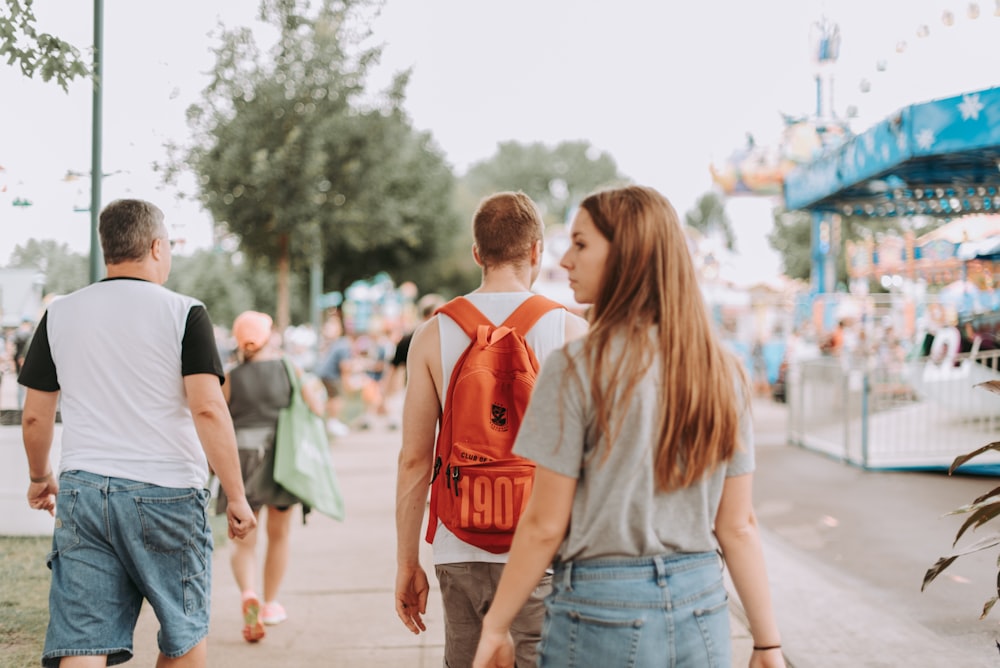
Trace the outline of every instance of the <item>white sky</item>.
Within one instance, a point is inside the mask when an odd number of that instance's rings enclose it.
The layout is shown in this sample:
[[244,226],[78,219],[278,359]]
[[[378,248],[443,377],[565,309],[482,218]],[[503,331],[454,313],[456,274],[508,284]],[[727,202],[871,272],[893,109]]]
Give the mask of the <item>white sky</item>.
[[[811,115],[816,105],[810,46],[810,26],[824,14],[841,26],[842,46],[835,77],[834,110],[842,116],[854,104],[861,114],[858,131],[904,105],[1000,83],[996,45],[1000,27],[992,1],[980,0],[981,16],[974,22],[967,17],[967,0],[694,0],[666,2],[643,0],[506,0],[388,0],[375,26],[375,41],[385,43],[384,57],[372,83],[384,85],[393,71],[414,68],[406,106],[417,128],[430,131],[457,172],[493,154],[499,141],[544,142],[583,139],[610,153],[627,176],[665,192],[682,215],[711,186],[708,164],[722,162],[752,131],[759,144],[775,144],[784,114]],[[174,236],[187,239],[186,251],[210,244],[211,220],[196,205],[176,201],[174,191],[162,188],[149,165],[165,159],[164,141],[188,137],[183,110],[198,99],[213,60],[208,34],[220,19],[228,26],[251,25],[257,0],[179,0],[157,3],[105,0],[104,172],[125,171],[103,181],[103,201],[126,195],[154,200],[166,211]],[[0,189],[0,264],[5,264],[14,245],[30,238],[57,238],[83,253],[89,249],[89,214],[72,211],[89,203],[89,181],[63,182],[66,170],[90,171],[91,89],[87,82],[75,83],[67,96],[56,85],[23,79],[18,70],[0,62]],[[762,238],[771,225],[768,201],[732,199],[727,207],[737,229],[744,268],[768,278],[776,272],[776,258]],[[82,0],[36,0],[41,27],[86,48],[93,38],[93,3]],[[943,10],[953,10],[956,24],[947,29],[940,20]],[[32,208],[12,207],[17,197],[33,200]],[[869,78],[872,91],[862,95],[858,83]],[[920,40],[915,34],[924,23],[930,35]],[[899,41],[908,42],[903,54],[895,52]],[[875,69],[880,58],[887,64],[884,73]]]

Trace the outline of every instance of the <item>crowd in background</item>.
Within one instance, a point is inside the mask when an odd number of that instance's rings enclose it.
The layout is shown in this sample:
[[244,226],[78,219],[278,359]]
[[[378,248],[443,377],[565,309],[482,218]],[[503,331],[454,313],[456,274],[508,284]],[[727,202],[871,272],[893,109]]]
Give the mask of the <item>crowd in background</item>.
[[[0,356],[0,376],[14,375],[15,379],[21,368],[28,346],[34,333],[35,323],[31,318],[23,317],[17,327],[6,327],[2,333],[3,344]],[[24,399],[24,387],[17,385],[17,409],[22,408]]]
[[[281,349],[306,375],[306,381],[324,387],[327,428],[332,436],[344,436],[352,429],[369,429],[377,426],[396,430],[399,426],[401,394],[405,383],[406,350],[410,336],[418,324],[446,300],[431,292],[416,302],[409,298],[399,300],[387,310],[379,304],[344,303],[341,307],[327,310],[319,332],[309,323],[288,326],[281,335]],[[237,345],[230,328],[216,322],[215,329],[220,356],[227,369],[237,362]],[[363,309],[365,316],[359,319],[355,315]]]
[[[353,416],[350,421],[358,429],[373,427],[377,420],[392,430],[398,427],[398,410],[391,410],[393,401],[399,400],[405,377],[405,349],[414,328],[445,300],[435,293],[424,295],[418,302],[416,288],[411,283],[396,287],[390,283],[381,288],[376,280],[374,290],[369,284],[366,291],[348,291],[348,298],[337,307],[326,311],[320,333],[309,322],[290,326],[281,335],[281,349],[297,366],[308,374],[307,380],[320,384],[324,363],[328,366],[335,351],[338,359],[330,371],[341,395],[340,404],[349,399],[364,406],[364,414]],[[0,354],[0,374],[16,378],[36,326],[32,319],[26,317],[15,327],[8,327],[2,332],[3,344]],[[237,363],[237,344],[231,330],[231,323],[215,322],[216,341],[221,358],[227,370]],[[349,427],[341,421],[342,408],[335,397],[327,407],[333,421],[327,425],[332,435],[343,435]],[[18,409],[23,402],[23,388],[18,385]],[[328,382],[324,384],[328,393],[332,389]]]

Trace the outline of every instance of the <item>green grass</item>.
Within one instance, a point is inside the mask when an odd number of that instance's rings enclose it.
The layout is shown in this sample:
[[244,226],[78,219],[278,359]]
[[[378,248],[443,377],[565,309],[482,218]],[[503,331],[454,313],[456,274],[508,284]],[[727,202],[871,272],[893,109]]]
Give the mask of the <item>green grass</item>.
[[[50,572],[45,563],[45,558],[51,547],[51,536],[38,537],[0,537],[0,658],[1,668],[36,668],[40,663],[48,617],[48,596],[50,581]],[[223,515],[209,517],[217,550],[228,541],[226,519]]]
[[48,597],[50,573],[45,563],[45,558],[51,546],[51,537],[0,537],[0,654],[5,668],[33,668],[39,665],[48,618]]

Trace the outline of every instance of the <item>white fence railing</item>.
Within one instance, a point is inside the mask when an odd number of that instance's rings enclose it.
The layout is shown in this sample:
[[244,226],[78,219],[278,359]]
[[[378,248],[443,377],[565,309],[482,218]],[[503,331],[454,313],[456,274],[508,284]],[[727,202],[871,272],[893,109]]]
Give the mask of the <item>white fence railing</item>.
[[[985,381],[1000,380],[1000,351],[994,350],[959,356],[956,364],[943,369],[928,360],[911,361],[891,369],[872,361],[823,358],[798,362],[788,369],[787,398],[789,406],[789,438],[792,442],[862,467],[876,469],[947,468],[956,457],[1000,438],[1000,396],[975,386]],[[966,466],[986,473],[1000,473],[1000,453],[986,453]]]

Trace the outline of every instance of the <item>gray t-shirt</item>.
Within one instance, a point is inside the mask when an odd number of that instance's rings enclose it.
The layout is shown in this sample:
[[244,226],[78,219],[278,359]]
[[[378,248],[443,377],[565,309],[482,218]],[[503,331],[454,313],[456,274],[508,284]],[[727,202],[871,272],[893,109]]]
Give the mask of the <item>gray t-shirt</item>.
[[[581,362],[581,341],[568,343],[564,351],[550,355],[543,364],[531,400],[514,447],[516,452],[555,472],[578,479],[568,533],[556,556],[562,561],[597,558],[650,556],[660,554],[714,551],[718,547],[713,528],[725,477],[750,473],[754,467],[752,421],[748,411],[740,415],[740,446],[731,460],[688,488],[665,493],[656,490],[653,466],[657,411],[661,401],[659,364],[652,364],[632,397],[622,430],[607,459],[602,462],[604,448],[592,457],[588,457],[601,442],[602,435],[595,433],[595,414],[589,391],[590,376]],[[565,382],[564,373],[568,364],[574,364],[583,383]]]

